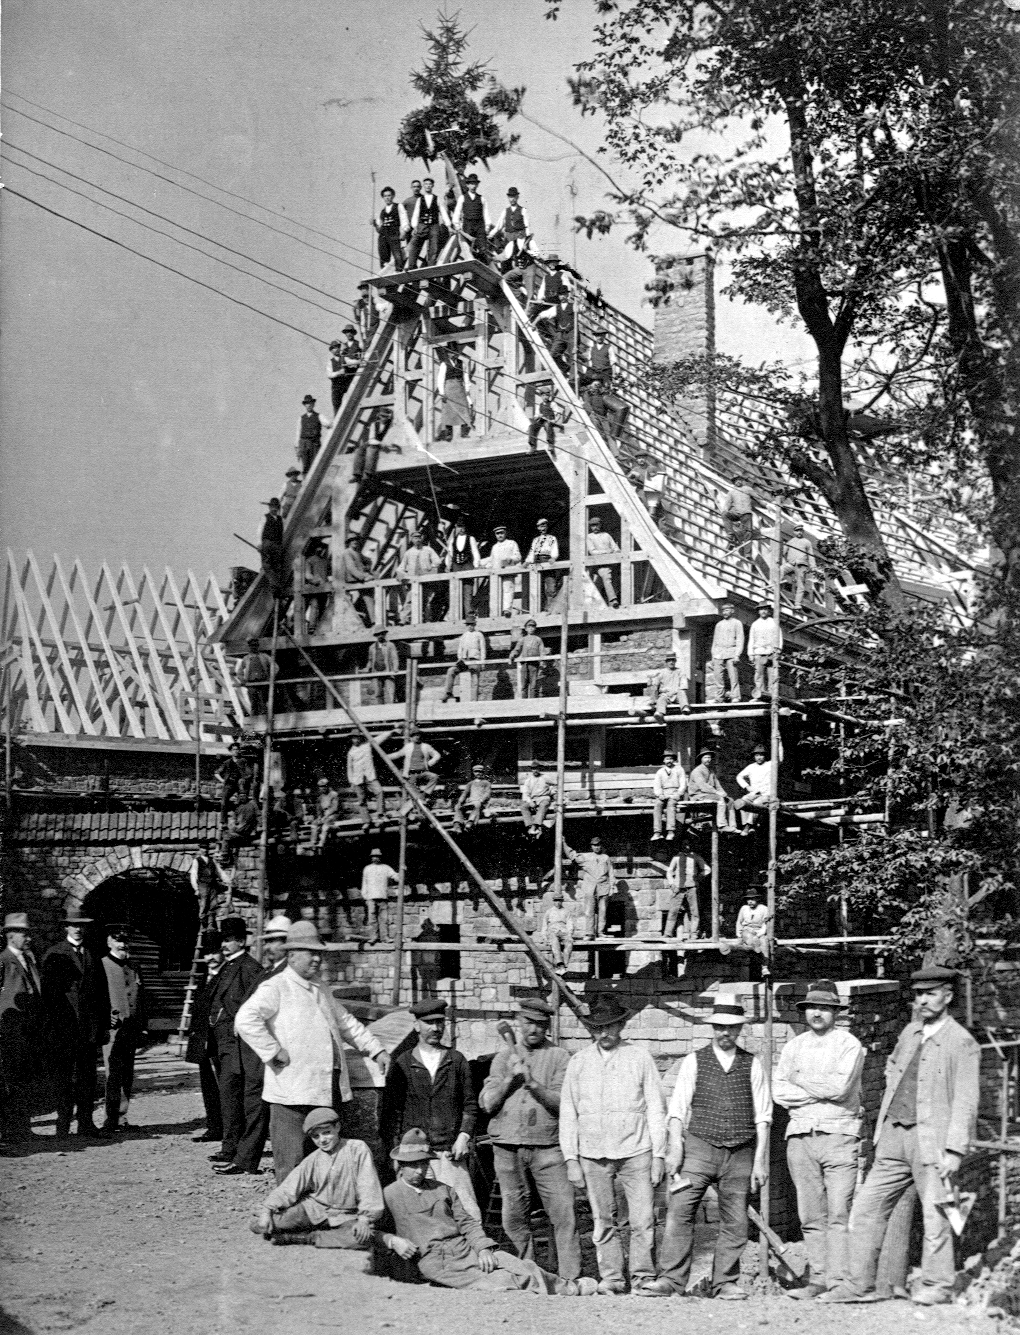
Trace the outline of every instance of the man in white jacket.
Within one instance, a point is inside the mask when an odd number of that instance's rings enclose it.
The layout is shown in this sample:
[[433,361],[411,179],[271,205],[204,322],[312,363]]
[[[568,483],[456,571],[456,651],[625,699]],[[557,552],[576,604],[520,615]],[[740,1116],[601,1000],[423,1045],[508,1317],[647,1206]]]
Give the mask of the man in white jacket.
[[353,1098],[343,1046],[345,1039],[365,1055],[374,1059],[385,1077],[390,1059],[376,1038],[328,994],[317,978],[323,951],[327,949],[313,924],[302,920],[292,926],[285,941],[289,964],[282,972],[266,979],[240,1008],[235,1019],[235,1031],[265,1063],[264,1099],[270,1106],[270,1127],[276,1182],[280,1184],[305,1156],[303,1122],[313,1107],[338,1107]]
[[772,604],[763,601],[758,607],[759,619],[751,624],[747,645],[747,654],[754,667],[754,690],[751,700],[756,701],[763,699],[767,692],[771,694],[783,644],[782,632],[773,615]]

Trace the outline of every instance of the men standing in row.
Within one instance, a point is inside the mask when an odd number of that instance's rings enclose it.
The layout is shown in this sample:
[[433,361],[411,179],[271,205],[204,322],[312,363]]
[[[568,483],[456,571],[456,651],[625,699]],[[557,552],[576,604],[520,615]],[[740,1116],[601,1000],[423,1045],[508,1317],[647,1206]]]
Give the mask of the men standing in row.
[[820,1296],[819,1302],[874,1302],[878,1260],[887,1222],[899,1197],[913,1180],[921,1202],[924,1228],[920,1283],[910,1297],[921,1306],[952,1303],[955,1277],[952,1229],[942,1206],[953,1197],[953,1186],[963,1158],[975,1138],[980,1081],[980,1047],[973,1037],[949,1013],[957,980],[954,970],[932,965],[911,974],[916,1018],[904,1029],[886,1066],[886,1086],[875,1130],[876,1161],[855,1200],[851,1216],[849,1273],[846,1282]]
[[778,656],[784,646],[782,632],[773,615],[772,604],[762,601],[758,607],[759,619],[752,623],[748,638],[747,653],[754,666],[754,690],[751,700],[756,701],[763,699],[767,691],[771,696],[778,670]]
[[565,1280],[576,1280],[581,1272],[581,1256],[574,1209],[574,1194],[559,1141],[559,1105],[569,1054],[549,1041],[549,1029],[555,1007],[540,998],[526,998],[519,1003],[518,1020],[519,1042],[512,1042],[513,1034],[505,1035],[506,1044],[497,1052],[478,1100],[482,1109],[491,1116],[487,1132],[493,1145],[494,1165],[500,1185],[503,1228],[521,1258],[534,1261],[535,1251],[530,1225],[532,1186],[537,1192],[554,1233],[557,1273]]
[[546,817],[554,796],[553,789],[547,777],[542,771],[541,762],[537,759],[533,759],[530,765],[530,772],[522,782],[520,807],[525,827],[529,835],[536,838],[540,837]]
[[593,1039],[590,1046],[574,1054],[567,1065],[560,1104],[560,1144],[571,1184],[586,1189],[594,1220],[594,1239],[600,1276],[599,1293],[625,1293],[624,1258],[617,1217],[616,1192],[621,1189],[627,1201],[630,1235],[629,1265],[631,1292],[641,1295],[654,1281],[654,1189],[663,1178],[666,1145],[665,1103],[660,1077],[649,1051],[623,1039],[623,1031],[630,1014],[613,994],[596,1002],[586,1022]]
[[663,839],[662,831],[663,815],[665,811],[667,835],[667,840],[674,840],[677,820],[677,806],[683,797],[686,787],[686,775],[683,767],[678,765],[676,753],[672,751],[665,751],[663,758],[663,764],[656,772],[653,782],[654,805],[653,810],[653,828],[652,841],[659,841]]
[[613,890],[613,869],[611,859],[604,853],[601,840],[598,835],[591,837],[590,852],[575,852],[563,841],[563,854],[566,859],[578,865],[580,872],[577,893],[577,901],[583,912],[584,924],[583,934],[586,939],[593,939],[597,933],[601,938],[605,932],[608,902]]
[[409,270],[416,269],[422,248],[426,247],[426,264],[431,267],[436,263],[442,242],[444,227],[448,235],[452,224],[444,204],[434,192],[434,182],[432,178],[424,178],[422,182],[422,192],[415,201],[409,219],[411,233],[407,264]]
[[104,1134],[109,1135],[117,1130],[122,1118],[126,1117],[132,1092],[136,1050],[145,1030],[146,1020],[145,992],[140,970],[128,956],[129,928],[123,924],[110,924],[107,936],[108,951],[101,961],[105,972],[110,1005],[109,1035],[103,1047],[103,1058],[106,1081]]
[[304,1157],[304,1118],[314,1107],[339,1107],[353,1099],[343,1041],[375,1060],[385,1076],[390,1059],[376,1038],[325,991],[318,976],[325,947],[313,923],[301,921],[292,925],[284,944],[287,955],[287,967],[264,981],[241,1006],[236,1019],[237,1032],[265,1066],[263,1098],[270,1106],[270,1129],[276,1181],[279,1185]]
[[410,222],[404,206],[395,202],[395,192],[392,187],[386,186],[380,192],[383,203],[377,220],[373,219],[373,225],[377,233],[378,252],[380,265],[383,269],[392,261],[394,270],[398,272],[404,270],[405,260],[402,240],[410,232]]
[[399,885],[399,877],[392,867],[382,861],[382,852],[380,848],[373,848],[370,853],[370,862],[363,867],[361,892],[365,907],[366,925],[370,933],[367,943],[374,944],[380,941],[389,942],[388,898],[390,885]]
[[216,1171],[242,1171],[233,1168],[233,1162],[246,1125],[244,1098],[247,1066],[252,1064],[254,1056],[234,1031],[234,1023],[240,1007],[252,988],[263,976],[263,968],[247,951],[248,928],[243,918],[232,916],[222,920],[220,927],[224,962],[215,979],[209,1005],[209,1024],[219,1065],[220,1096],[223,1137],[220,1151],[209,1156]]
[[773,1098],[790,1112],[786,1140],[787,1163],[796,1189],[798,1210],[808,1263],[808,1283],[786,1292],[790,1298],[810,1299],[843,1283],[847,1277],[849,1216],[856,1184],[861,1130],[861,1080],[865,1058],[864,1046],[846,1029],[836,1028],[837,1013],[847,1009],[832,981],[824,978],[813,984],[797,1007],[803,1011],[806,1030],[784,1045],[773,1080]]
[[719,997],[714,1004],[711,1018],[713,1042],[683,1058],[668,1108],[668,1146],[665,1166],[674,1181],[660,1254],[659,1275],[651,1289],[658,1297],[685,1294],[693,1255],[695,1217],[710,1184],[717,1190],[719,1222],[712,1279],[713,1298],[742,1300],[748,1296],[738,1285],[741,1257],[748,1240],[747,1195],[768,1180],[768,1128],[772,1119],[772,1103],[761,1062],[736,1043],[746,1018],[738,1000]]
[[398,1056],[392,1065],[386,1087],[381,1127],[383,1142],[397,1143],[411,1128],[422,1128],[432,1149],[434,1177],[454,1190],[468,1214],[480,1223],[481,1215],[467,1166],[477,1115],[477,1102],[467,1061],[461,1052],[442,1045],[448,1003],[433,997],[410,1006],[418,1036],[418,1045]]
[[43,1004],[55,1047],[54,1058],[57,1109],[56,1128],[58,1140],[69,1137],[71,1120],[77,1117],[77,1135],[84,1137],[95,1137],[94,1111],[97,1076],[97,1048],[106,1041],[109,1030],[109,997],[103,968],[85,942],[86,928],[94,922],[75,906],[64,915],[65,939],[50,948],[43,958],[41,978]]
[[736,617],[733,603],[727,602],[722,605],[722,616],[714,627],[710,653],[707,697],[710,702],[721,702],[725,696],[724,671],[728,679],[729,685],[728,699],[733,703],[741,701],[741,692],[737,662],[743,653],[745,642],[744,624]]
[[32,951],[28,915],[23,912],[11,912],[4,917],[5,946],[0,952],[0,1129],[5,1142],[16,1143],[32,1140],[31,1121],[33,1091],[42,1045],[42,1018],[41,977]]
[[462,232],[468,240],[472,254],[477,259],[484,260],[488,254],[487,235],[492,226],[486,202],[478,192],[479,178],[473,173],[464,178],[464,192],[458,200],[452,216],[452,230]]

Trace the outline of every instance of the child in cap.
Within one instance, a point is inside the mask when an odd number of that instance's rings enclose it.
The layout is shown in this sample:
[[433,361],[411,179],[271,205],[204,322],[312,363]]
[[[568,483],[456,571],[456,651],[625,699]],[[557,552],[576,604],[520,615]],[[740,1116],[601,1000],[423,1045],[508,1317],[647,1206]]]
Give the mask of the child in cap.
[[369,1148],[362,1140],[342,1138],[338,1114],[331,1108],[313,1108],[304,1120],[303,1131],[317,1147],[268,1195],[250,1229],[278,1245],[306,1245],[350,1249],[367,1249],[384,1210],[382,1189]]

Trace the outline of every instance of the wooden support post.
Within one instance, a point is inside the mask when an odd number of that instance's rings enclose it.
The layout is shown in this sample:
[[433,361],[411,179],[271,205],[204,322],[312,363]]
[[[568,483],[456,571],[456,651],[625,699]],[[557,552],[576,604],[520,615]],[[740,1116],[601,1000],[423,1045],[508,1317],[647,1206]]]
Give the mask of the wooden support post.
[[259,873],[257,893],[256,932],[255,952],[257,957],[261,955],[268,881],[269,798],[275,698],[276,662],[280,621],[280,599],[274,599],[273,628],[263,761],[263,788],[261,804],[261,819],[262,823],[259,847]]
[[719,893],[720,889],[719,866],[719,833],[718,826],[713,816],[711,840],[711,940],[716,943],[720,938],[720,900]]
[[[1009,1050],[1000,1052],[1002,1073],[1000,1119],[1000,1143],[1008,1141],[1009,1127],[1010,1055]],[[1000,1150],[998,1165],[998,1237],[1004,1236],[1008,1220],[1008,1190],[1006,1153]]]
[[567,667],[570,591],[569,575],[563,585],[560,642],[560,674],[557,728],[557,768],[556,791],[554,874],[554,892],[562,892],[563,862],[563,837],[565,774],[565,744],[568,689]]
[[5,801],[8,814],[13,811],[13,795],[12,791],[13,775],[13,763],[12,740],[13,725],[12,720],[12,689],[13,661],[9,659],[5,666],[5,694],[4,715],[5,737]]
[[[393,983],[391,998],[394,1006],[399,1004],[402,964],[406,882],[407,812],[403,810],[400,816],[398,879],[396,917],[394,932]],[[405,687],[405,718],[403,739],[405,747],[409,741],[409,733],[416,714],[417,660],[413,657],[409,657],[406,664]]]

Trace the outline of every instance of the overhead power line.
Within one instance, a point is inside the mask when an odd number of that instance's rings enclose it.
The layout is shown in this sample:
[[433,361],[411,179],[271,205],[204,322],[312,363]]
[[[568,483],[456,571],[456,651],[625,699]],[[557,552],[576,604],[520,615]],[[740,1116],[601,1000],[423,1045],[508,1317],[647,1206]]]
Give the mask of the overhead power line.
[[7,92],[26,104],[97,136],[103,138],[216,190],[221,193],[257,208],[291,224],[373,260],[370,252],[279,211],[272,209],[260,202],[230,190],[217,183],[141,149],[127,141],[121,140],[92,126],[77,121],[55,110],[8,89]]
[[159,261],[119,240],[97,230],[7,185],[3,190],[3,195],[16,197],[51,215],[66,221],[88,233],[151,263],[231,302],[293,331],[323,346],[326,340],[227,293],[216,287],[172,266]]
[[254,217],[218,200],[138,163],[134,163],[118,154],[22,111],[8,103],[3,101],[8,110],[51,131],[65,136],[136,170],[146,172],[160,180],[237,216],[248,222],[264,227],[277,234],[365,273],[370,272],[365,266],[334,253]]
[[[170,225],[276,274],[353,310],[352,304],[334,294],[278,269],[209,236],[102,186],[89,178],[82,176],[6,140],[8,148],[54,169],[96,190]],[[297,300],[306,302],[332,315],[338,315],[332,309],[232,264],[157,228],[153,228],[147,224],[66,185],[11,158],[13,165],[112,212],[213,260],[288,294]]]

